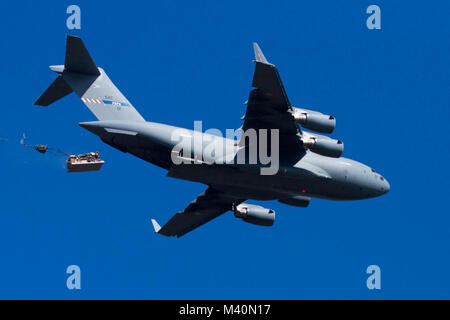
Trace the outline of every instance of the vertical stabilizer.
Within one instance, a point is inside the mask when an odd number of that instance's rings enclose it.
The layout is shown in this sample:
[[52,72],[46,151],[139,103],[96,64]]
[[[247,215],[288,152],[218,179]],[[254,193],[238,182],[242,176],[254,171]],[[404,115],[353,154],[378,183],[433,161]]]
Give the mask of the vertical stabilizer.
[[92,75],[101,75],[96,65],[85,46],[80,37],[67,36],[66,45],[66,52],[65,59],[64,70],[76,73]]
[[69,94],[73,91],[77,94],[82,101],[99,120],[115,120],[138,121],[146,121],[126,98],[117,88],[102,69],[97,66],[80,38],[72,36],[67,36],[65,62],[64,66],[50,66],[51,70],[59,74],[58,78],[51,85],[41,96],[35,103],[36,105],[47,106]]

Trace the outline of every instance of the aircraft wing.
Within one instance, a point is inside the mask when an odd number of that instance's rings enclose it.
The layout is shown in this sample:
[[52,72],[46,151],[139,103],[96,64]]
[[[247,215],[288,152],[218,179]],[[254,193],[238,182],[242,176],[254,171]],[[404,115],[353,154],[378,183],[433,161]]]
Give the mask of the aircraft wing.
[[245,131],[249,129],[279,129],[280,139],[280,152],[289,151],[302,152],[304,146],[300,140],[302,132],[300,128],[295,122],[292,113],[293,109],[289,100],[277,69],[274,65],[268,62],[257,43],[254,43],[255,61],[255,69],[252,86],[256,88],[251,91],[247,103],[247,108],[242,129]]
[[162,227],[152,218],[152,222],[155,232],[167,236],[173,236],[180,237],[226,212],[232,209],[233,204],[237,205],[245,201],[247,199],[239,199],[235,198],[209,187],[209,188],[202,193],[182,211],[177,213]]

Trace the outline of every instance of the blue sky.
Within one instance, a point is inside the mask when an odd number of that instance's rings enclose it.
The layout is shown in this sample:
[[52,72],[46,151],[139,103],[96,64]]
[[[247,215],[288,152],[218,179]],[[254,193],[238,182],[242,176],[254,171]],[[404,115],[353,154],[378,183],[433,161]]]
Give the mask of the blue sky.
[[[27,298],[274,299],[339,299],[450,298],[450,254],[449,250],[450,222],[448,201],[450,49],[448,15],[450,3],[446,1],[291,1],[134,1],[77,1],[82,13],[81,30],[69,31],[66,27],[66,9],[72,2],[24,1],[4,3],[0,25],[2,32],[0,69],[3,106],[0,121],[0,136],[10,140],[0,143],[1,174],[0,179],[0,298]],[[163,223],[193,200],[205,187],[199,184],[164,177],[166,171],[107,146],[77,123],[96,119],[74,94],[45,109],[31,105],[56,76],[46,66],[64,63],[65,34],[81,35],[94,59],[147,120],[193,128],[193,120],[203,120],[203,128],[238,128],[244,113],[254,69],[251,43],[257,40],[269,61],[278,66],[292,105],[313,108],[337,117],[337,127],[332,136],[345,142],[344,156],[369,164],[391,181],[391,192],[381,198],[352,202],[312,201],[308,209],[290,207],[276,202],[260,203],[278,212],[272,229],[245,224],[229,213],[178,240],[153,234],[150,217]],[[100,173],[66,174],[63,158],[40,154],[17,143],[23,131],[31,143],[43,143],[75,153],[99,150],[106,162]],[[66,266],[79,264],[82,274],[82,290],[69,291],[66,287]],[[365,9],[373,3],[381,7],[382,30],[367,30]],[[366,267],[372,264],[381,266],[381,291],[366,289]]]

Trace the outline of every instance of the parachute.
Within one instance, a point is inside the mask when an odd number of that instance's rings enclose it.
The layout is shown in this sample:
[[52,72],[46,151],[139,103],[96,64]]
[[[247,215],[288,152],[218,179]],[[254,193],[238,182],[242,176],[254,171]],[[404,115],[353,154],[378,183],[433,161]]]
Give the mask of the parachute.
[[48,152],[53,154],[57,156],[69,156],[66,162],[67,166],[67,171],[70,172],[96,171],[100,170],[105,161],[100,159],[99,152],[92,152],[76,155],[67,153],[56,148],[50,147],[46,145],[41,144],[35,145],[26,144],[25,141],[26,137],[24,133],[20,142],[21,145],[32,148],[41,153],[44,154]]
[[57,155],[68,156],[69,154],[60,150],[60,149],[50,147],[47,145],[41,144],[33,145],[25,143],[25,139],[26,139],[25,133],[23,133],[22,137],[20,140],[20,144],[24,146],[32,148],[41,153],[44,154],[48,152],[53,153],[51,154]]
[[41,153],[45,154],[47,152],[48,148],[48,146],[46,145],[39,145],[41,144],[37,145],[34,146],[35,150],[36,150]]

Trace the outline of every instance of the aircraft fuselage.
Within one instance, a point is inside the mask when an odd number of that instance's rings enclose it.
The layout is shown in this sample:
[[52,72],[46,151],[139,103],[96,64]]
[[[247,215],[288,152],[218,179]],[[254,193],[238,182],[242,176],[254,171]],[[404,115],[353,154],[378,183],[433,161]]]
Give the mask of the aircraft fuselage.
[[191,181],[203,183],[229,194],[246,199],[265,200],[285,199],[297,196],[301,196],[334,200],[357,200],[380,196],[389,191],[390,187],[388,181],[369,167],[359,162],[342,157],[338,158],[325,157],[307,150],[305,154],[294,163],[287,164],[281,160],[277,174],[271,175],[261,175],[259,164],[238,164],[232,163],[210,164],[201,161],[203,149],[197,150],[193,147],[190,153],[191,162],[178,165],[172,163],[173,150],[179,141],[174,141],[174,130],[183,130],[183,136],[187,139],[197,137],[203,140],[220,139],[223,146],[228,146],[228,154],[224,151],[215,155],[216,159],[223,157],[233,157],[239,148],[234,140],[193,131],[159,123],[149,122],[96,121],[80,123],[80,126],[99,136],[104,142],[124,152],[128,152],[151,163],[168,170],[168,176]]

